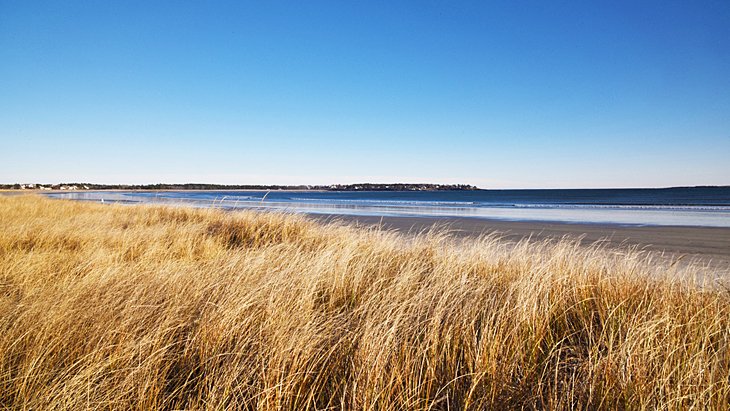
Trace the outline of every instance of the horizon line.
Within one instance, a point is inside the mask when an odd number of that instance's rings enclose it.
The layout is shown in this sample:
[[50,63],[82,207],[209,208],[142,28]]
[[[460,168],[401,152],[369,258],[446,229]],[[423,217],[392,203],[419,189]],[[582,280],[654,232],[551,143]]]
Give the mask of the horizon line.
[[[644,186],[610,187],[562,187],[540,188],[488,188],[466,183],[435,183],[421,182],[417,183],[401,182],[371,182],[349,183],[310,184],[231,184],[194,182],[176,183],[161,182],[155,183],[112,183],[70,182],[48,183],[0,183],[0,186],[13,186],[17,185],[24,186],[30,185],[45,186],[93,185],[100,186],[125,187],[139,187],[163,185],[176,186],[198,185],[207,186],[217,186],[222,188],[231,187],[256,187],[263,189],[273,188],[278,189],[284,189],[288,187],[326,188],[334,186],[353,186],[370,185],[387,186],[387,185],[453,187],[462,186],[478,190],[506,191],[507,190],[614,190],[637,189],[655,190],[668,189],[699,188],[730,188],[730,184],[716,185],[707,184],[693,185],[663,186],[650,187]],[[31,188],[8,188],[18,190]],[[249,188],[241,188],[240,190],[246,190]],[[99,189],[87,189],[91,190],[101,190]]]

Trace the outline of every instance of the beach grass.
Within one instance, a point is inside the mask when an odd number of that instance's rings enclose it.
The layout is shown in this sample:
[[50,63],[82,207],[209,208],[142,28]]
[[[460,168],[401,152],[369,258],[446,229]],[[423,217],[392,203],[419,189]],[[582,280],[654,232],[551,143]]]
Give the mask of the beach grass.
[[728,409],[730,398],[730,292],[721,285],[696,284],[697,269],[690,265],[672,265],[641,251],[579,246],[575,241],[507,243],[495,237],[455,241],[442,229],[411,236],[334,224],[318,224],[302,216],[175,207],[106,205],[46,199],[38,196],[0,197],[0,409],[240,409],[263,410],[337,409],[358,410],[568,409]]

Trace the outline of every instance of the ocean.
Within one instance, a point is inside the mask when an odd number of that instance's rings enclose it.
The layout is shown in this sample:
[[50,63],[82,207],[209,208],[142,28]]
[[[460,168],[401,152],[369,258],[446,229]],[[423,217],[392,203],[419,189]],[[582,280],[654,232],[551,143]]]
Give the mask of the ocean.
[[230,209],[245,209],[322,214],[386,216],[459,217],[522,221],[533,221],[598,224],[730,227],[730,187],[694,187],[658,189],[582,189],[514,190],[438,191],[159,191],[102,191],[58,192],[47,193],[49,197],[90,201],[128,203],[158,203]]

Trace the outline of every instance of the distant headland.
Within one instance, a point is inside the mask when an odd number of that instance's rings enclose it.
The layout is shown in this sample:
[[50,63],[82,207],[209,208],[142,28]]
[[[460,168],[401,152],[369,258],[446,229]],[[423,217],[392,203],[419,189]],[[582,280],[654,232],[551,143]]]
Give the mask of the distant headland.
[[196,183],[174,184],[118,185],[82,183],[37,184],[19,184],[0,184],[0,189],[11,190],[61,190],[65,191],[88,190],[300,190],[323,191],[459,191],[480,190],[476,186],[464,184],[398,183],[389,184],[385,183],[338,184],[328,185],[229,185]]

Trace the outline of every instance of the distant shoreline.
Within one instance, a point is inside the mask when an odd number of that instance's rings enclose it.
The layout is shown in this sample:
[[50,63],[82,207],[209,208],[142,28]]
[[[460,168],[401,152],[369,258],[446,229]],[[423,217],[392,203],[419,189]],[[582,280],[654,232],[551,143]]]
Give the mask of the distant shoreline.
[[189,183],[181,184],[116,185],[81,183],[40,184],[36,183],[17,184],[0,184],[0,189],[22,190],[57,191],[102,191],[113,190],[136,191],[356,191],[475,191],[480,189],[476,186],[464,184],[403,183],[368,183],[346,184],[316,185],[228,185]]
[[226,185],[186,183],[182,184],[115,185],[90,184],[78,183],[44,184],[0,184],[0,192],[47,192],[70,191],[82,192],[105,191],[161,192],[184,191],[196,192],[213,191],[228,191],[232,192],[255,191],[327,192],[365,192],[369,191],[382,192],[428,192],[451,191],[544,191],[637,190],[653,190],[657,191],[699,189],[729,189],[730,185],[707,185],[685,186],[655,187],[629,187],[621,188],[617,187],[571,188],[481,188],[476,186],[464,184],[438,184],[426,183],[422,184],[406,183],[378,184],[372,183],[352,184],[280,186],[276,185]]

